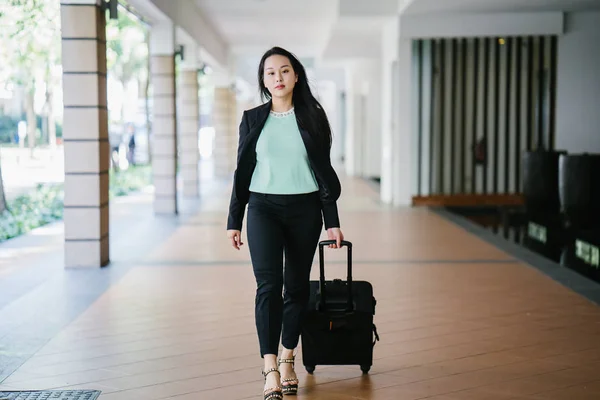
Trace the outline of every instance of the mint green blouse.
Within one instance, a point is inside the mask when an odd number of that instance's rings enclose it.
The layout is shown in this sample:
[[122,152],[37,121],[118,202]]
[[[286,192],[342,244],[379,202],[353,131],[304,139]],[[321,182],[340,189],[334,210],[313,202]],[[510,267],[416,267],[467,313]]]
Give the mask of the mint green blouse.
[[299,130],[293,107],[291,110],[283,113],[270,112],[256,145],[256,166],[248,189],[252,192],[270,194],[300,194],[318,191],[318,184],[309,163],[307,152]]

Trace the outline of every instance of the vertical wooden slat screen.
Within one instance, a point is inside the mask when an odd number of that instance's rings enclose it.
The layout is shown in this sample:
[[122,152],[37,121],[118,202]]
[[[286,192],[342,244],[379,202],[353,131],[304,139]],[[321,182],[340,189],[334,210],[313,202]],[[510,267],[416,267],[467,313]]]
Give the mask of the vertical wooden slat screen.
[[521,153],[538,148],[553,149],[555,128],[557,38],[540,37],[420,39],[415,47],[419,96],[418,129],[417,196],[424,191],[430,195],[475,194],[513,194],[521,191]]
[[455,176],[454,169],[456,165],[456,134],[455,125],[457,110],[459,103],[456,96],[457,86],[456,82],[457,76],[457,59],[456,50],[457,52],[456,40],[452,39],[450,41],[450,66],[451,70],[450,87],[450,97],[452,104],[450,104],[450,149],[450,155],[449,159],[451,168],[450,171],[450,185],[449,189],[451,194],[454,194],[455,190]]
[[460,158],[460,186],[459,193],[466,193],[466,158],[469,153],[465,151],[467,136],[467,84],[467,59],[468,61],[467,42],[466,38],[461,40],[461,53],[462,57],[461,70],[462,74],[461,83],[462,83],[461,90],[461,102],[462,104],[460,121],[461,119],[461,144],[459,156]]
[[[437,60],[436,55],[436,41],[432,40],[430,44],[430,81],[430,115],[429,144],[428,148],[429,162],[428,172],[429,171],[428,183],[429,189],[428,191],[430,195],[435,192],[433,184],[434,170],[433,157],[434,159],[434,147],[436,112],[436,106],[435,108],[436,100],[435,92],[436,84],[435,86],[436,76],[436,64]],[[423,136],[424,132],[419,132],[419,136]]]
[[505,119],[505,134],[504,157],[504,193],[510,193],[510,149],[511,141],[510,139],[512,130],[511,127],[511,93],[512,95],[511,86],[512,72],[513,68],[512,63],[512,38],[507,38],[505,46],[505,64],[504,71],[506,75],[506,87],[504,115]]
[[[479,92],[479,60],[480,40],[475,37],[473,48],[473,57],[472,82],[473,93],[472,102],[472,122],[471,149],[473,149],[478,137],[478,130],[479,110],[478,106],[479,102],[478,90]],[[471,193],[476,193],[477,177],[475,160],[473,160],[471,164]],[[473,154],[475,151],[468,151],[464,154]]]
[[557,37],[551,37],[550,40],[550,70],[549,68],[550,76],[549,82],[550,88],[550,106],[549,115],[552,116],[549,120],[549,148],[554,150],[555,146],[555,136],[556,122],[553,116],[555,115],[556,111],[556,89],[557,67]]
[[528,44],[526,48],[527,52],[527,56],[528,62],[527,64],[528,68],[527,75],[528,89],[526,93],[527,109],[526,117],[527,119],[527,145],[526,150],[529,151],[532,149],[533,141],[534,126],[533,121],[534,114],[533,113],[533,107],[534,77],[534,39],[533,37],[528,37]]
[[[515,157],[516,161],[520,159],[522,150],[521,146],[522,110],[522,65],[522,57],[523,41],[520,37],[516,39],[516,48],[515,89],[516,93],[515,100],[515,142],[514,147]],[[520,181],[521,177],[520,168],[515,168],[515,183],[516,191],[520,192],[521,188]]]
[[538,37],[538,63],[537,76],[538,80],[537,85],[538,92],[537,111],[537,148],[546,148],[544,137],[544,100],[540,100],[544,98],[544,71],[543,67],[544,63],[545,43],[544,37]]
[[445,170],[444,172],[445,162],[445,145],[446,127],[446,92],[445,94],[446,86],[446,46],[447,40],[441,40],[439,44],[440,48],[439,70],[438,71],[439,75],[440,95],[440,104],[439,111],[440,115],[439,120],[439,149],[438,153],[439,157],[438,168],[439,173],[438,176],[438,187],[437,189],[440,194],[445,192],[444,184]]
[[[423,125],[422,121],[423,115],[423,69],[424,71],[423,44],[424,44],[422,40],[417,40],[417,46],[418,68],[417,74],[418,78],[418,103],[417,120],[419,136],[418,137],[418,154],[421,155],[423,147],[423,136],[421,133],[423,129]],[[418,165],[417,190],[417,195],[421,197],[422,191],[422,163],[420,157],[417,164]]]
[[[486,148],[486,154],[489,147],[488,141],[489,121],[488,123],[489,105],[488,101],[490,92],[489,87],[490,43],[490,38],[484,38],[484,59],[483,90],[483,123],[482,121],[483,129],[482,135]],[[483,165],[482,171],[483,177],[482,190],[483,194],[488,193],[488,166],[489,154],[487,154],[486,161]]]

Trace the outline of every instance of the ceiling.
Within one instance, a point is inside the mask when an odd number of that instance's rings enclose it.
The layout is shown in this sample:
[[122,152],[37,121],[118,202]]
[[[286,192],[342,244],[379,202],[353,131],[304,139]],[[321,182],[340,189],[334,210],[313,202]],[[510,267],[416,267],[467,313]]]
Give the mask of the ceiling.
[[281,46],[301,57],[313,57],[319,54],[325,46],[331,27],[337,18],[338,6],[337,1],[327,0],[247,0],[243,1],[229,0],[196,0],[197,6],[229,45],[232,52],[238,55],[252,55],[261,54],[272,46]]
[[547,11],[566,11],[564,12],[595,10],[600,10],[600,0],[413,0],[404,9],[404,14],[418,14],[444,12],[524,12]]
[[256,71],[261,55],[272,46],[281,46],[298,56],[311,73],[329,68],[334,76],[339,76],[339,68],[351,60],[376,59],[382,56],[384,27],[396,24],[400,15],[464,12],[499,12],[572,11],[600,10],[600,0],[127,0],[153,21],[159,21],[161,12],[182,27],[200,47],[200,59],[212,66],[228,69],[251,85],[256,81]]
[[377,58],[381,57],[383,28],[392,17],[346,17],[340,18],[332,28],[327,45],[321,55],[322,59],[329,62],[336,60],[349,59],[372,58]]
[[[255,66],[260,55],[273,46],[282,46],[306,61],[310,60],[315,64],[336,59],[342,61],[349,58],[376,58],[380,56],[382,43],[382,28],[391,20],[398,18],[399,14],[419,14],[449,12],[516,12],[539,11],[579,11],[600,9],[600,0],[127,0],[149,17],[162,12],[182,26],[207,53],[214,56],[215,64],[226,65],[231,62]],[[231,55],[238,60],[231,60]]]
[[251,84],[256,81],[256,71],[261,55],[272,46],[284,47],[299,57],[309,73],[316,73],[320,75],[322,71],[327,71],[325,63],[333,59],[345,59],[355,57],[379,57],[381,46],[381,31],[384,19],[397,15],[399,0],[319,0],[194,0],[200,12],[228,45],[230,53],[235,59],[234,64],[237,75]]

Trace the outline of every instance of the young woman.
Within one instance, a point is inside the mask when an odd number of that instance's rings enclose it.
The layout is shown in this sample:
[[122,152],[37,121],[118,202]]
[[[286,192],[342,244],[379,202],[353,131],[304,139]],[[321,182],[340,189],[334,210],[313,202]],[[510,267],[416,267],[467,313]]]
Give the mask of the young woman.
[[[295,56],[281,48],[275,46],[264,54],[259,65],[258,78],[261,94],[268,102],[256,108],[244,112],[239,130],[238,155],[228,218],[227,235],[235,249],[242,247],[241,230],[245,207],[248,204],[247,231],[249,247],[257,288],[255,304],[255,316],[261,356],[264,360],[265,400],[281,399],[284,394],[297,394],[299,380],[294,371],[294,351],[298,344],[302,321],[309,297],[309,275],[324,221],[328,238],[337,242],[329,247],[340,248],[344,237],[341,230],[336,202],[341,192],[340,182],[330,162],[331,129],[323,108],[311,93],[304,68]],[[280,336],[283,348],[281,358],[277,359]]]

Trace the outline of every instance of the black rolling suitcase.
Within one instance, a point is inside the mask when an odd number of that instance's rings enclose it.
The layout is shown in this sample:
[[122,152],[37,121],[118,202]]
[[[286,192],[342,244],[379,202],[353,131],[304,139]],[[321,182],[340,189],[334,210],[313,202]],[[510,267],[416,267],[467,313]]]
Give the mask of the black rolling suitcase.
[[324,247],[334,243],[334,239],[319,242],[320,281],[310,281],[310,296],[308,308],[303,324],[301,334],[303,363],[308,373],[313,373],[317,365],[359,365],[363,372],[367,373],[372,365],[374,345],[379,338],[373,320],[375,312],[376,301],[373,295],[373,287],[368,281],[352,281],[352,243],[343,240],[342,246],[346,246],[348,251],[348,274],[347,281],[336,279],[326,282],[324,271]]

